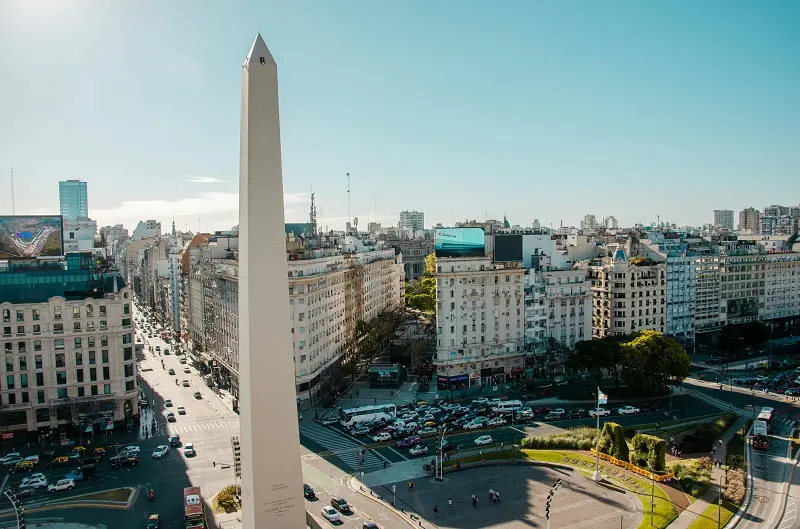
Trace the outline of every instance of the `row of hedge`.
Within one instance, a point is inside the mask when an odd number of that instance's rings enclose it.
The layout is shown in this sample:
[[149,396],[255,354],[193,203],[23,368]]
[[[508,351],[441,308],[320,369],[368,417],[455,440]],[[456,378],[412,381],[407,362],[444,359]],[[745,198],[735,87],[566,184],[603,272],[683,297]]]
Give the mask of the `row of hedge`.
[[666,471],[666,444],[664,440],[656,436],[640,433],[635,434],[630,442],[634,450],[631,454],[625,435],[625,431],[618,423],[606,422],[600,437],[599,448],[600,452],[604,453],[623,461],[627,461],[641,468],[661,472]]
[[597,439],[597,429],[588,427],[576,427],[548,436],[537,436],[527,437],[522,440],[522,448],[531,449],[565,449],[588,450],[595,447]]

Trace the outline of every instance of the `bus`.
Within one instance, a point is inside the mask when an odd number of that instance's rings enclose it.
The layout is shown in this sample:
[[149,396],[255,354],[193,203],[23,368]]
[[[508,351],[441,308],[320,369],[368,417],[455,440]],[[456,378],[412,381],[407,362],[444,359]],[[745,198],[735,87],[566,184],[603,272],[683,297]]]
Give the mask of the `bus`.
[[753,424],[753,447],[757,449],[764,450],[768,449],[768,436],[774,416],[774,409],[770,407],[763,407],[757,417]]
[[517,400],[510,400],[508,401],[501,401],[491,405],[492,411],[497,412],[503,414],[509,414],[513,412],[516,412],[521,410],[523,406],[521,401]]
[[396,411],[396,406],[393,404],[383,404],[379,405],[373,405],[341,410],[339,414],[340,422],[344,427],[351,427],[357,424],[370,422],[394,420],[397,416]]
[[185,529],[207,529],[205,517],[204,506],[199,487],[188,487],[184,489],[184,511]]

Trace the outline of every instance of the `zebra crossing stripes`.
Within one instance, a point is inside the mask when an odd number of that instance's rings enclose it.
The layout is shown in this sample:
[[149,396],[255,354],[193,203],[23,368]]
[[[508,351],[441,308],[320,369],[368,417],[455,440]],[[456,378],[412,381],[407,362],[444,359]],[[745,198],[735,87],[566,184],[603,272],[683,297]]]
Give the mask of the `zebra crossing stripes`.
[[[336,430],[311,421],[303,421],[300,425],[301,445],[304,437],[322,446],[333,455],[340,459],[353,470],[361,470],[361,452],[363,445],[348,437]],[[383,467],[385,459],[374,451],[367,451],[364,459],[363,470],[367,471]]]
[[238,430],[239,426],[237,421],[229,420],[224,420],[220,421],[216,421],[201,423],[182,425],[168,425],[167,428],[168,435],[172,435],[193,432],[207,431],[224,428],[228,428]]

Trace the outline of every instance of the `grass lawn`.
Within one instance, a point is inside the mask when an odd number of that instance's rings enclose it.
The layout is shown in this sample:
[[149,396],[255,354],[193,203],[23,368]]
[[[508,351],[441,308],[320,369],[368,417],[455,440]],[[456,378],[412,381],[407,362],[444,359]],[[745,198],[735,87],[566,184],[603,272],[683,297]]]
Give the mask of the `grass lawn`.
[[130,495],[130,489],[126,488],[120,489],[113,489],[90,494],[85,495],[80,497],[78,501],[106,501],[127,502]]
[[[718,525],[718,519],[719,513],[717,505],[710,505],[689,527],[689,529],[717,529]],[[724,527],[739,508],[737,506],[727,501],[724,500],[721,511],[721,523],[719,526]]]
[[[645,515],[638,529],[647,529],[653,527],[657,529],[662,529],[668,526],[678,515],[668,496],[659,486],[655,486],[654,499],[655,503],[653,525],[650,525],[650,481],[630,474],[629,478],[636,482],[646,493],[631,492],[641,500]],[[524,459],[564,465],[575,466],[564,462],[565,457],[594,464],[595,458],[589,455],[575,452],[565,452],[553,450],[515,450],[496,453],[491,453],[480,456],[472,456],[446,462],[445,465],[452,466],[457,462],[466,463],[479,461],[482,459],[486,461],[511,458],[523,460]],[[575,467],[575,469],[588,477],[592,476],[593,471],[585,468]],[[607,477],[604,478],[630,490],[629,486],[617,479]]]

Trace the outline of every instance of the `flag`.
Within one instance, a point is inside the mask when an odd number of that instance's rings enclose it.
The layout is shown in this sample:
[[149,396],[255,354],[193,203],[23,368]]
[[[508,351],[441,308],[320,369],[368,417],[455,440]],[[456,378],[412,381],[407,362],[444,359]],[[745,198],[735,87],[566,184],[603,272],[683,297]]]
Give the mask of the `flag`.
[[606,394],[604,394],[598,387],[598,406],[602,405],[607,404],[608,400],[608,398]]

